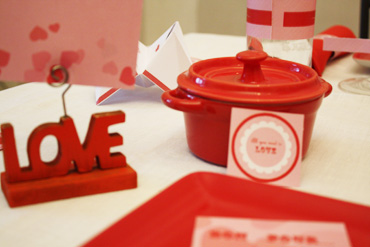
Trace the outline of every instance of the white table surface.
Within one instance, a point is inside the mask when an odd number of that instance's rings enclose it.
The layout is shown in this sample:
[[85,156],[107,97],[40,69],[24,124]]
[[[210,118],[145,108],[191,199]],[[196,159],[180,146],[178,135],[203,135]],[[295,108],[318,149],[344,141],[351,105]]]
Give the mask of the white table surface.
[[[127,92],[121,103],[100,106],[96,106],[94,88],[83,86],[72,86],[66,97],[68,114],[74,119],[80,138],[84,139],[92,113],[120,110],[126,112],[126,122],[110,127],[110,132],[119,132],[124,138],[124,145],[115,149],[125,154],[128,162],[138,173],[138,188],[134,189],[56,201],[10,209],[2,192],[0,196],[0,246],[77,246],[84,243],[179,179],[191,173],[199,171],[208,171],[225,174],[225,168],[208,164],[193,156],[188,149],[185,137],[185,131],[182,113],[166,107],[160,100],[162,91],[155,87]],[[370,74],[370,70],[356,64],[349,55],[331,62],[322,77],[333,85],[333,93],[325,99],[318,113],[309,151],[302,163],[302,182],[300,187],[293,189],[370,206],[370,97],[345,93],[338,89],[338,82],[349,77]],[[61,98],[62,88],[57,89],[41,83],[29,83],[0,92],[0,123],[10,122],[14,126],[19,158],[22,166],[28,165],[26,153],[26,141],[32,130],[39,125],[46,122],[58,122],[63,113]],[[232,56],[245,49],[245,37],[226,36],[206,34],[188,34],[184,37],[192,57],[204,59],[213,57]],[[51,159],[56,154],[44,145],[42,154]],[[0,158],[0,172],[4,171],[3,157],[1,153]],[[52,146],[56,143],[49,140]]]

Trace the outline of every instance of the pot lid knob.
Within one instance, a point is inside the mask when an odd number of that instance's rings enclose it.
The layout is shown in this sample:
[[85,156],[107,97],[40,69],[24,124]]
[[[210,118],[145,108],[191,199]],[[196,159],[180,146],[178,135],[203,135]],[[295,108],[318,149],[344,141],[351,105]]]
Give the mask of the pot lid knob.
[[237,54],[236,58],[240,61],[244,63],[244,66],[242,75],[240,79],[241,82],[246,83],[259,83],[265,81],[265,78],[262,72],[260,62],[261,62],[267,58],[267,54],[266,53],[262,51],[252,50],[246,50],[248,51],[244,51]]

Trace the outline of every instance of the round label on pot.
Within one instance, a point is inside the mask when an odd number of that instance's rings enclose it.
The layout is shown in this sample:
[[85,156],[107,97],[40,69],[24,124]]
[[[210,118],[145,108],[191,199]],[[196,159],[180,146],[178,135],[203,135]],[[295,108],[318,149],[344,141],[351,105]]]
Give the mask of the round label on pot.
[[277,115],[269,113],[259,113],[251,116],[244,120],[237,128],[232,139],[232,153],[234,161],[242,173],[253,180],[263,182],[270,182],[280,180],[289,174],[295,167],[299,158],[300,150],[300,145],[297,133],[289,122]]

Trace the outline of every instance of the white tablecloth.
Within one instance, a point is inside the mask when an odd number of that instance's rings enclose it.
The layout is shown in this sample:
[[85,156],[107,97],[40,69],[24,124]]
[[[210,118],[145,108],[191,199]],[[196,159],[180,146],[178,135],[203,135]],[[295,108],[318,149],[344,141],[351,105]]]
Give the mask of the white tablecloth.
[[[74,119],[81,141],[85,138],[91,114],[99,112],[121,110],[126,113],[126,123],[111,126],[110,132],[119,132],[124,138],[124,145],[114,149],[125,153],[128,163],[138,172],[138,188],[135,189],[62,200],[10,209],[2,192],[0,196],[0,246],[77,246],[85,242],[148,200],[180,178],[197,171],[206,171],[225,173],[225,168],[208,164],[192,155],[188,149],[185,137],[185,131],[182,113],[168,108],[160,100],[162,91],[155,87],[127,92],[121,103],[101,106],[95,106],[94,87],[72,86],[66,97],[67,112]],[[331,62],[322,77],[332,84],[334,89],[331,95],[325,99],[318,113],[309,151],[302,164],[302,182],[300,187],[293,189],[370,206],[370,97],[345,93],[338,89],[338,82],[349,77],[370,74],[370,70],[357,65],[349,55]],[[27,139],[32,130],[39,125],[46,122],[58,122],[63,113],[61,97],[64,88],[56,89],[42,83],[31,83],[0,91],[0,123],[10,122],[14,126],[19,158],[22,166],[28,165],[26,150]],[[188,34],[184,37],[192,57],[203,59],[212,57],[231,56],[245,49],[245,37],[226,36],[206,34]],[[46,158],[54,158],[55,152],[45,144],[42,153]],[[4,171],[3,158],[0,154],[0,172]],[[48,142],[55,147],[55,139]]]

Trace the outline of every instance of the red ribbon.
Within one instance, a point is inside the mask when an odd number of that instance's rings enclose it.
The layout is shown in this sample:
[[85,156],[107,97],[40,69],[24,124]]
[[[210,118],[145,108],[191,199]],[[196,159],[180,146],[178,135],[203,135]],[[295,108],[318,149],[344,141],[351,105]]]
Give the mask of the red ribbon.
[[[315,11],[305,11],[303,12],[285,12],[284,15],[284,19],[283,26],[286,27],[299,27],[310,26],[314,25],[315,21]],[[247,22],[251,24],[270,26],[272,26],[272,11],[264,10],[259,10],[247,8]]]
[[304,12],[285,12],[284,15],[284,21],[283,26],[286,27],[299,27],[310,26],[314,25],[315,21],[315,11],[306,11]]
[[272,11],[263,10],[259,10],[247,8],[247,22],[252,24],[261,25],[271,26],[272,24]]

